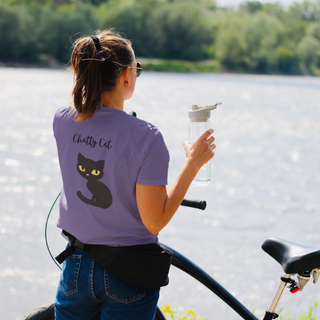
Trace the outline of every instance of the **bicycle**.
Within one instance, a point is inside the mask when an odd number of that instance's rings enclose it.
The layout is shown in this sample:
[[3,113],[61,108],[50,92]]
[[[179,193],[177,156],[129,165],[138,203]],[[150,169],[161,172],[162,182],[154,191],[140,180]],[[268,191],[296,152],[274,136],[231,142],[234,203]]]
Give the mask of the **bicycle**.
[[[313,277],[313,282],[316,283],[320,275],[320,247],[310,247],[275,238],[268,238],[262,245],[262,249],[281,265],[285,274],[280,277],[280,284],[271,303],[262,320],[268,320],[277,319],[279,316],[275,311],[286,287],[293,293],[301,291],[308,282],[311,276]],[[173,252],[172,265],[177,268],[188,274],[205,286],[222,300],[240,316],[246,320],[260,320],[229,292],[208,274],[193,262],[172,248],[164,245],[168,249]],[[34,310],[21,320],[54,320],[54,304],[50,303]],[[205,210],[206,206],[206,201],[193,201],[184,199],[181,205],[192,207]],[[161,310],[157,307],[155,320],[166,320]],[[297,281],[292,278],[297,274]]]

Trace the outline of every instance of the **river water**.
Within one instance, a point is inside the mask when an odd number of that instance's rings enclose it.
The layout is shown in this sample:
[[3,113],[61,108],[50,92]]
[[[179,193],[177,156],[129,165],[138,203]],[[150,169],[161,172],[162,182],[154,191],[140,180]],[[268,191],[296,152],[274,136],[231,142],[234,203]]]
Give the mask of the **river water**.
[[[261,243],[269,237],[277,237],[298,243],[314,246],[320,245],[320,78],[223,74],[177,74],[144,72],[137,82],[135,94],[125,105],[126,111],[136,111],[139,117],[157,125],[164,135],[171,157],[169,181],[173,181],[184,161],[183,141],[188,138],[188,122],[187,113],[192,104],[209,105],[221,100],[222,105],[210,113],[217,144],[216,155],[212,161],[212,181],[208,187],[190,187],[187,198],[206,200],[208,205],[205,211],[181,207],[169,225],[161,232],[160,241],[174,248],[195,262],[224,286],[251,310],[256,310],[259,317],[268,306],[283,272],[279,264],[261,250]],[[48,212],[60,189],[61,183],[55,145],[52,135],[52,118],[57,107],[69,104],[73,78],[69,71],[60,70],[0,68],[0,195],[0,318],[8,320],[19,319],[33,309],[53,300],[60,272],[47,252],[44,237],[44,228]],[[171,304],[173,309],[182,313],[189,308],[208,319],[240,319],[203,286],[173,267],[170,274],[170,285],[162,290],[159,305]],[[302,292],[293,295],[286,291],[281,303],[284,308],[291,308],[293,316],[306,310],[319,298],[320,284],[315,285],[310,282]],[[58,213],[55,205],[48,226],[48,241],[53,255],[58,254],[66,245],[55,225]]]

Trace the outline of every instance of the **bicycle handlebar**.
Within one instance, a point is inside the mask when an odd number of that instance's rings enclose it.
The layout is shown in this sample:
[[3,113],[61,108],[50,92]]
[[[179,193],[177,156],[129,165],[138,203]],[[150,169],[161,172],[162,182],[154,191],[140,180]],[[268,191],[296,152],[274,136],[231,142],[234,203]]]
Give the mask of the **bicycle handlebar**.
[[199,209],[204,210],[206,209],[206,201],[194,200],[183,199],[182,203],[181,204],[182,206],[186,206]]

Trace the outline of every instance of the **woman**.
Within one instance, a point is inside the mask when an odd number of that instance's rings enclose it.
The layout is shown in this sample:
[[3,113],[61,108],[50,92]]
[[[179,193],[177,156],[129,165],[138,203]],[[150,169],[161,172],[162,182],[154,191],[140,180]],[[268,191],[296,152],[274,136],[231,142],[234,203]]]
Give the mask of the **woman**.
[[[159,286],[166,284],[153,284],[153,275],[144,285],[144,274],[137,280],[135,273],[139,273],[140,267],[135,266],[135,260],[125,263],[132,252],[143,259],[150,256],[144,253],[157,244],[157,235],[173,217],[198,170],[214,156],[213,129],[208,130],[195,144],[184,142],[186,160],[180,172],[170,187],[166,188],[169,155],[161,134],[156,127],[124,112],[124,101],[131,98],[134,91],[137,77],[142,73],[142,67],[136,60],[130,41],[110,29],[91,37],[84,37],[76,40],[70,61],[76,78],[73,93],[74,108],[61,108],[56,112],[54,120],[54,133],[56,140],[63,183],[60,205],[60,216],[57,224],[63,231],[63,235],[68,238],[73,250],[68,253],[64,264],[55,304],[55,316],[57,320],[75,319],[150,320],[154,319],[159,295]],[[110,251],[103,254],[97,248]],[[158,264],[153,265],[157,270]]]

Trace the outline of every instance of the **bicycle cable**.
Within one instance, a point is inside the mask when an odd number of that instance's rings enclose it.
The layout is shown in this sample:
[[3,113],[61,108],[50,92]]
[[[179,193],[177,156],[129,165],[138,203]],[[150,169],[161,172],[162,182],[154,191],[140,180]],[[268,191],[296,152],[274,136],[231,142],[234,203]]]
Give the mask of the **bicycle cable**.
[[60,192],[54,201],[51,207],[47,216],[45,227],[45,238],[46,246],[50,256],[51,256],[52,260],[53,260],[60,270],[62,270],[61,266],[59,265],[53,256],[49,247],[47,236],[47,231],[48,223],[51,213],[56,202],[60,196],[61,192]]

